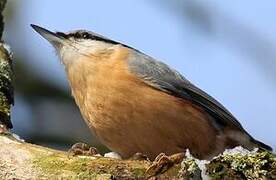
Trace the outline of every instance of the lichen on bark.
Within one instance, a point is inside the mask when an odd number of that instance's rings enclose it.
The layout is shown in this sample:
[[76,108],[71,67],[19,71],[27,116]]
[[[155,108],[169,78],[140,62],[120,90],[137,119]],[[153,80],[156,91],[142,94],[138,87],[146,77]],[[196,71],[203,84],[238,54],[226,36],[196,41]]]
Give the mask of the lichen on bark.
[[[143,179],[147,179],[146,169],[152,164],[148,161],[128,160],[121,160],[96,156],[91,157],[81,156],[70,156],[67,152],[59,151],[35,145],[16,140],[11,133],[4,135],[0,135],[0,179],[78,179]],[[175,179],[178,177],[179,166],[175,166],[162,174],[158,174],[152,178]]]
[[0,37],[2,37],[2,35],[4,27],[4,23],[3,18],[4,20],[2,13],[5,7],[7,0],[0,0]]
[[231,176],[231,179],[276,179],[276,155],[268,151],[259,150],[249,151],[239,148],[241,149],[235,148],[237,150],[227,151],[212,160],[207,166],[207,172],[209,176],[213,179],[229,179]]
[[[102,179],[147,179],[149,176],[146,171],[152,163],[148,161],[126,160],[121,160],[96,156],[89,157],[81,156],[70,156],[67,152],[59,151],[31,144],[16,140],[11,133],[10,135],[0,135],[0,179]],[[227,150],[221,155],[209,161],[202,161],[190,156],[186,156],[181,164],[174,165],[162,174],[158,174],[149,177],[152,179],[181,179],[185,180],[190,179],[239,179],[276,179],[276,160],[275,155],[267,151],[249,151],[239,147],[231,150]]]
[[[12,124],[10,120],[10,110],[11,106],[13,103],[13,94],[12,77],[13,73],[12,68],[12,58],[10,50],[9,52],[9,48],[2,40],[0,43],[0,133],[5,131],[8,129],[12,128]],[[0,0],[0,36],[1,38],[4,26],[2,12],[6,4],[6,0]]]
[[201,180],[202,178],[202,174],[201,176],[202,171],[198,165],[195,158],[187,156],[182,162],[181,165],[181,169],[179,173],[179,178],[187,180]]
[[0,43],[0,124],[7,126],[7,128],[12,128],[12,125],[10,119],[10,112],[11,106],[13,103],[13,96],[12,77],[12,63],[11,56],[10,52],[6,49],[7,45]]

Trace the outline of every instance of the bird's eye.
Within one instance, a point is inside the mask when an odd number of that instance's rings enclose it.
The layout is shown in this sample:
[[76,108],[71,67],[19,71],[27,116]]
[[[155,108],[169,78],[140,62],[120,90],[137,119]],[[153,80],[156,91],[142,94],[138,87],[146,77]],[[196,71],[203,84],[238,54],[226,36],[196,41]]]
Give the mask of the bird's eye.
[[84,39],[89,38],[89,34],[87,33],[83,33],[82,36],[82,38],[86,38]]

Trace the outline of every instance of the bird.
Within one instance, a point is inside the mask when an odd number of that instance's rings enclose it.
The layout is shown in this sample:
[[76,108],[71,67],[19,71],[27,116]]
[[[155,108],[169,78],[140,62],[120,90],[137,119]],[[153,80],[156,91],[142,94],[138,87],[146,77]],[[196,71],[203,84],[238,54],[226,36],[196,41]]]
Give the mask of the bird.
[[188,148],[192,155],[200,159],[209,159],[230,148],[241,146],[249,150],[259,148],[271,151],[271,147],[255,139],[246,131],[235,117],[220,103],[205,92],[194,85],[177,71],[160,61],[136,49],[93,32],[82,30],[71,31],[67,33],[61,32],[53,32],[31,23],[32,28],[53,45],[65,69],[73,97],[87,125],[100,141],[111,150],[117,153],[123,158],[128,158],[137,152],[142,153],[152,160],[161,153],[169,155],[184,152]]

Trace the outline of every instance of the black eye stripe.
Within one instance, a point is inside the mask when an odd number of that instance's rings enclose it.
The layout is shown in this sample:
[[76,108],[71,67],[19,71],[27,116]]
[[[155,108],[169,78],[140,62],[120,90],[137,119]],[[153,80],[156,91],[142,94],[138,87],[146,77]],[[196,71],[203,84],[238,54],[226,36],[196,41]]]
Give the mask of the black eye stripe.
[[67,34],[60,32],[56,32],[57,35],[62,37],[67,38],[69,36]]
[[72,37],[76,39],[89,39],[94,40],[101,41],[113,44],[122,44],[120,43],[115,41],[102,37],[93,35],[87,32],[77,32],[66,34],[61,32],[57,32],[56,34],[61,36],[65,38],[69,38]]
[[56,32],[56,34],[62,37],[66,38],[70,38],[72,37],[76,39],[88,39],[93,40],[100,41],[116,45],[117,44],[119,44],[125,47],[136,50],[137,51],[139,51],[131,47],[116,41],[99,36],[94,35],[89,33],[90,32],[82,31],[77,31],[77,32],[66,34],[62,32]]

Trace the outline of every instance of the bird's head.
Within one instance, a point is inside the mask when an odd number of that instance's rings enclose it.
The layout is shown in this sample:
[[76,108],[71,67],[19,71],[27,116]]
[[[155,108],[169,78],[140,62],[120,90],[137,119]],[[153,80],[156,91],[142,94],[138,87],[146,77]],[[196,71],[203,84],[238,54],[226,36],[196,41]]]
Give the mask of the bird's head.
[[121,45],[126,46],[122,44],[107,38],[98,34],[89,31],[81,30],[72,31],[67,33],[59,32],[52,32],[39,26],[31,24],[32,28],[52,44],[55,48],[62,61],[65,65],[73,61],[79,57],[80,56],[89,56],[93,57],[93,56],[96,52],[110,48],[115,45],[121,44]]

